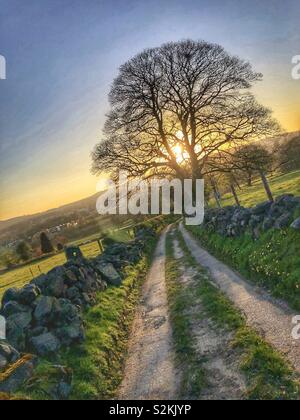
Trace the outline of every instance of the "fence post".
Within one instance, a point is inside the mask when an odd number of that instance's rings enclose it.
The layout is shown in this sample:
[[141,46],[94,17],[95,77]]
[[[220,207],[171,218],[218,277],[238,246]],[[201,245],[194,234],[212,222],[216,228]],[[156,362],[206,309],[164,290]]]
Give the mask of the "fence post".
[[104,252],[104,248],[103,243],[101,239],[99,239],[97,240],[100,252],[103,253]]

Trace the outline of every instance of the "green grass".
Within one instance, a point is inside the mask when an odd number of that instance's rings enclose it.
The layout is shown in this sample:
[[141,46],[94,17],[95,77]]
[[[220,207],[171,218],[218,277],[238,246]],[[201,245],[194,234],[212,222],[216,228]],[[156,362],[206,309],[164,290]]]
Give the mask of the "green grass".
[[191,255],[188,251],[182,236],[180,234],[179,238],[181,246],[185,254],[184,261],[187,266],[194,267],[198,270],[197,285],[190,296],[189,307],[200,298],[206,316],[213,320],[218,328],[228,330],[234,333],[234,339],[231,346],[236,350],[241,361],[240,368],[245,375],[247,382],[247,390],[245,398],[255,400],[286,400],[299,399],[300,395],[300,386],[299,379],[293,371],[289,364],[284,360],[283,356],[269,345],[252,329],[247,327],[245,318],[241,313],[221,291],[212,285],[208,272],[204,269],[201,270]]
[[183,373],[182,381],[180,389],[180,397],[185,399],[188,395],[190,399],[197,399],[202,390],[207,386],[206,374],[202,366],[202,361],[198,359],[194,348],[194,344],[191,332],[190,318],[187,311],[193,301],[194,289],[182,287],[178,280],[181,275],[177,261],[173,257],[173,247],[171,238],[168,234],[166,249],[166,278],[170,318],[172,324],[174,343],[178,367]]
[[236,269],[242,274],[257,284],[270,290],[275,297],[282,298],[288,302],[290,306],[298,310],[300,309],[300,232],[290,228],[282,230],[270,230],[261,234],[260,238],[254,241],[251,235],[247,233],[237,238],[230,238],[224,237],[212,231],[201,226],[197,227],[187,227],[197,238],[201,244],[219,258]]
[[[271,176],[269,178],[271,189],[275,197],[279,196],[283,194],[290,193],[300,197],[300,171],[296,171],[291,173]],[[260,179],[256,179],[252,187],[242,186],[242,190],[237,189],[237,193],[239,197],[241,204],[245,207],[252,207],[259,203],[267,200],[267,196]],[[236,203],[235,202],[231,194],[227,194],[223,196],[222,202],[222,206],[232,205]]]
[[[35,277],[41,274],[47,272],[56,266],[64,264],[66,261],[64,253],[63,252],[31,264],[18,268],[8,271],[5,273],[0,275],[0,298],[4,293],[7,288],[14,287],[20,288],[29,282]],[[33,276],[31,273],[32,270]]]

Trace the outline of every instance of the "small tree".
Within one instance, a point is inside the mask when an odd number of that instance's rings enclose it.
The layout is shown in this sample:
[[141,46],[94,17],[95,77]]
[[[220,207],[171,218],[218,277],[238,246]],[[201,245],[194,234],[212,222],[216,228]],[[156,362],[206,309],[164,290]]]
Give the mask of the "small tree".
[[32,254],[32,249],[28,243],[24,241],[23,241],[19,243],[16,248],[16,252],[19,257],[22,261],[27,261],[31,258]]
[[266,173],[272,169],[273,159],[271,153],[259,144],[250,144],[237,150],[234,156],[232,161],[233,169],[238,170],[245,173],[249,173],[258,174],[261,178],[268,198],[272,203],[274,200],[273,195],[266,176]]
[[6,267],[4,268],[9,268],[17,264],[18,262],[18,257],[15,251],[11,249],[3,248],[1,248],[0,251],[0,265]]
[[64,245],[63,244],[59,242],[57,245],[57,251],[59,251],[59,252],[63,250],[64,249]]
[[53,252],[54,250],[53,246],[50,240],[45,232],[43,232],[40,234],[41,250],[43,254],[45,254]]

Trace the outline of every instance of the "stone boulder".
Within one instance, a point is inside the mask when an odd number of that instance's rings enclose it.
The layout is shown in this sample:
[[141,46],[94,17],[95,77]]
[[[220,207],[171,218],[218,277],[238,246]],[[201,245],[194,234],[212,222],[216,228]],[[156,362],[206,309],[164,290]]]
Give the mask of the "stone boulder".
[[32,315],[31,312],[19,312],[21,313],[16,313],[12,315],[11,315],[6,319],[6,323],[7,329],[14,328],[26,329],[31,323],[32,319]]
[[11,345],[4,341],[0,342],[0,371],[7,367],[9,365],[16,362],[20,357],[20,355],[18,351],[11,346]]
[[31,323],[32,319],[31,312],[24,312],[20,313],[17,313],[10,316],[6,319],[6,327],[7,339],[9,343],[19,351],[23,352],[26,347],[26,333]]
[[265,231],[266,231],[270,229],[274,226],[275,222],[275,219],[269,216],[267,216],[264,220],[262,225],[262,229]]
[[297,198],[296,200],[293,194],[283,194],[285,195],[278,196],[275,200],[275,204],[279,206],[283,207],[287,209],[291,209],[297,205]]
[[47,284],[43,294],[54,297],[59,298],[64,296],[65,289],[66,289],[64,281],[65,273],[65,271],[63,267],[56,267],[47,274]]
[[19,302],[13,301],[8,301],[4,306],[1,312],[5,318],[7,318],[12,315],[20,313],[30,312],[31,310],[31,308],[27,306],[17,303]]
[[40,296],[37,300],[35,309],[34,314],[34,319],[37,325],[46,325],[50,322],[51,322],[52,317],[51,317],[56,300],[57,299],[51,296]]
[[27,337],[26,335],[27,342],[31,342],[29,341],[34,337],[41,336],[39,335],[45,334],[49,332],[47,328],[43,326],[37,326],[27,331]]
[[55,309],[55,319],[53,323],[56,327],[64,327],[71,324],[75,322],[82,322],[81,316],[80,309],[71,303],[69,300],[65,299],[59,299],[57,305]]
[[34,337],[31,339],[30,344],[35,354],[42,357],[54,355],[58,352],[61,346],[59,341],[56,337],[56,336],[51,333],[44,333],[44,334]]
[[25,305],[31,305],[37,298],[41,293],[40,289],[35,285],[33,284],[28,284],[20,290],[19,296],[18,299],[19,302]]
[[72,344],[78,343],[82,343],[84,341],[85,337],[84,329],[81,322],[80,321],[76,321],[71,324],[57,329],[55,330],[55,334],[59,339],[60,340],[62,345],[65,346],[69,346]]
[[76,301],[76,300],[80,299],[81,295],[79,290],[78,288],[73,286],[74,287],[70,287],[66,292],[66,298],[70,300],[72,302]]
[[296,221],[295,219],[291,225],[291,228],[298,230],[300,230],[300,217],[296,219]]
[[65,284],[69,287],[75,286],[78,281],[79,275],[80,277],[80,272],[78,268],[77,267],[73,267],[65,271]]
[[7,339],[11,345],[21,352],[24,352],[26,347],[26,332],[24,329],[16,327],[14,324],[8,324],[7,327]]
[[30,284],[36,285],[41,291],[42,294],[44,294],[45,290],[46,290],[48,278],[46,274],[41,274],[41,275],[37,277],[30,282]]
[[262,215],[266,215],[269,211],[272,205],[273,204],[269,201],[267,201],[259,204],[253,208],[252,209],[252,213],[253,215],[257,215],[261,216]]
[[283,229],[289,226],[290,226],[291,218],[291,214],[286,212],[287,213],[282,214],[275,222],[274,227],[277,229]]
[[1,301],[1,307],[3,308],[7,302],[13,301],[18,302],[19,300],[20,293],[20,289],[15,288],[11,288],[5,291]]
[[103,263],[105,262],[97,264],[97,269],[102,277],[108,282],[106,283],[116,286],[120,286],[122,282],[121,276],[119,274],[111,263]]
[[249,226],[253,229],[255,229],[263,220],[263,216],[261,215],[252,215],[249,221]]
[[29,355],[25,355],[13,364],[9,366],[9,368],[0,375],[0,392],[7,393],[13,393],[17,391],[26,381],[32,377],[37,361],[36,357]]

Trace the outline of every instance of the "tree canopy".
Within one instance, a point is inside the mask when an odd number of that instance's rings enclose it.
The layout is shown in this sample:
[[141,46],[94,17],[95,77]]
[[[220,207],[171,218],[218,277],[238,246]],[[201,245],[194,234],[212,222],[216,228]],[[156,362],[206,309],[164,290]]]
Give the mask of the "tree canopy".
[[104,128],[104,138],[93,150],[93,173],[107,172],[116,177],[119,170],[127,170],[130,176],[147,178],[155,175],[200,178],[221,170],[227,157],[232,157],[232,150],[238,145],[246,143],[252,140],[269,136],[278,131],[279,127],[271,115],[271,111],[258,103],[249,88],[262,79],[262,75],[254,71],[249,63],[227,53],[221,46],[201,41],[186,40],[181,42],[169,43],[157,48],[147,49],[121,66],[119,74],[113,83],[109,97],[111,106]]
[[41,250],[43,254],[45,254],[53,252],[54,250],[53,246],[50,240],[45,232],[42,232],[40,235]]

